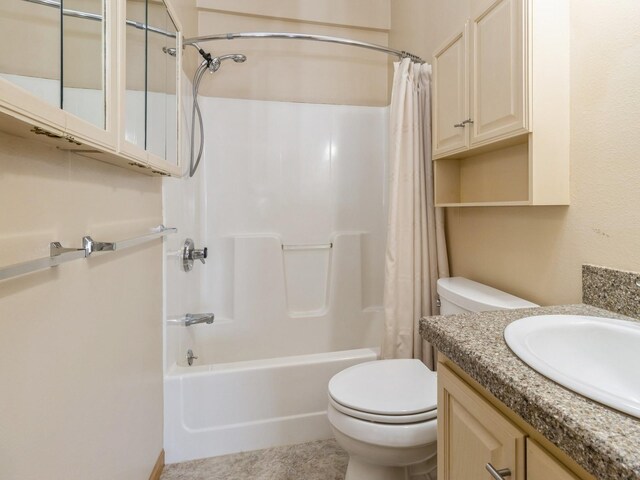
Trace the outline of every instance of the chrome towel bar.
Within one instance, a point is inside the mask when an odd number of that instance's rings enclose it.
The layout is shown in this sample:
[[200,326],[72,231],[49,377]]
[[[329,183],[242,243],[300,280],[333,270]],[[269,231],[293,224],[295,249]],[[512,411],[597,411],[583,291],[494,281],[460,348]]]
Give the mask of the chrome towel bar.
[[154,228],[152,233],[147,234],[132,238],[115,242],[96,242],[89,236],[83,237],[83,248],[65,248],[58,242],[52,242],[50,245],[50,256],[42,258],[11,265],[4,267],[0,267],[0,281],[30,273],[52,267],[75,260],[88,257],[95,252],[103,252],[121,250],[142,244],[165,236],[177,232],[177,228],[168,228],[161,225]]

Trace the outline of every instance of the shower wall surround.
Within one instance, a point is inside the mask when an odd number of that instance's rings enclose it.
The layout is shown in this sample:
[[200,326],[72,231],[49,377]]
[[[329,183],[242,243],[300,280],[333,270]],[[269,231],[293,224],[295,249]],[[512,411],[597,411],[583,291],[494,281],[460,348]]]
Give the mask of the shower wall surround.
[[[193,197],[182,203],[193,226],[202,228],[202,238],[195,243],[209,248],[209,260],[189,273],[177,272],[168,275],[168,290],[181,289],[180,282],[193,283],[191,308],[216,313],[215,324],[180,332],[177,340],[169,327],[167,339],[178,352],[191,347],[200,357],[200,364],[223,363],[379,346],[382,327],[383,260],[386,235],[386,205],[385,201],[388,108],[309,104],[204,97],[201,102],[205,121],[206,144],[202,169],[193,180],[180,182],[197,190],[178,192],[173,179],[167,179],[165,193],[165,222],[181,224],[183,212],[176,209],[172,194]],[[168,292],[167,317],[184,315],[187,302]],[[166,367],[170,367],[172,354],[168,354]]]

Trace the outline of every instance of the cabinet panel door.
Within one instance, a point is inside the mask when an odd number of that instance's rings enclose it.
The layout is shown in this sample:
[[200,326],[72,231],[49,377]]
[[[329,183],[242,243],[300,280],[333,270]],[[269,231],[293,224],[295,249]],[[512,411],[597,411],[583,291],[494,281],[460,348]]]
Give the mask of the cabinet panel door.
[[433,69],[434,74],[433,133],[433,153],[434,157],[466,150],[468,146],[468,134],[466,125],[455,127],[468,118],[468,87],[466,33],[466,29],[456,35],[434,54]]
[[558,480],[580,480],[565,468],[562,464],[533,441],[527,438],[527,480],[547,480],[551,479]]
[[474,16],[471,28],[471,83],[470,96],[472,125],[470,142],[472,146],[510,137],[527,131],[526,84],[526,73],[525,36],[527,32],[524,7],[524,0],[496,0],[486,10]]
[[525,434],[513,424],[444,365],[439,365],[438,378],[439,385],[438,390],[438,480],[486,480],[490,478],[485,466],[490,463],[497,469],[510,469],[511,473],[510,480],[525,480]]

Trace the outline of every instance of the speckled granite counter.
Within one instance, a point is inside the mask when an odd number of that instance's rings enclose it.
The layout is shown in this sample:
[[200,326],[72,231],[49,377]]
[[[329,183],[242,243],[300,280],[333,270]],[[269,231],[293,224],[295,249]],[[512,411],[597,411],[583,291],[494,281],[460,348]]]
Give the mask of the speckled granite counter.
[[529,367],[513,354],[503,339],[503,329],[512,321],[532,315],[561,314],[571,314],[612,317],[633,320],[627,317],[587,305],[562,306],[429,317],[420,321],[421,335],[507,406],[584,468],[599,479],[629,479],[640,480],[640,420],[631,417],[589,400],[562,387],[549,380]]

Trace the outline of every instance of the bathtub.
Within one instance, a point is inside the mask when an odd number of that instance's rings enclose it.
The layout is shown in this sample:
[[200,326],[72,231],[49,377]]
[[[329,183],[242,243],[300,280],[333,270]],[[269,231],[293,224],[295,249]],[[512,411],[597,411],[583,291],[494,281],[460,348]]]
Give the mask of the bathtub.
[[173,463],[245,451],[331,438],[332,434],[326,415],[328,382],[334,374],[352,365],[378,359],[379,349],[363,348],[335,352],[187,367],[175,365],[168,369],[164,380],[165,416],[165,463]]

